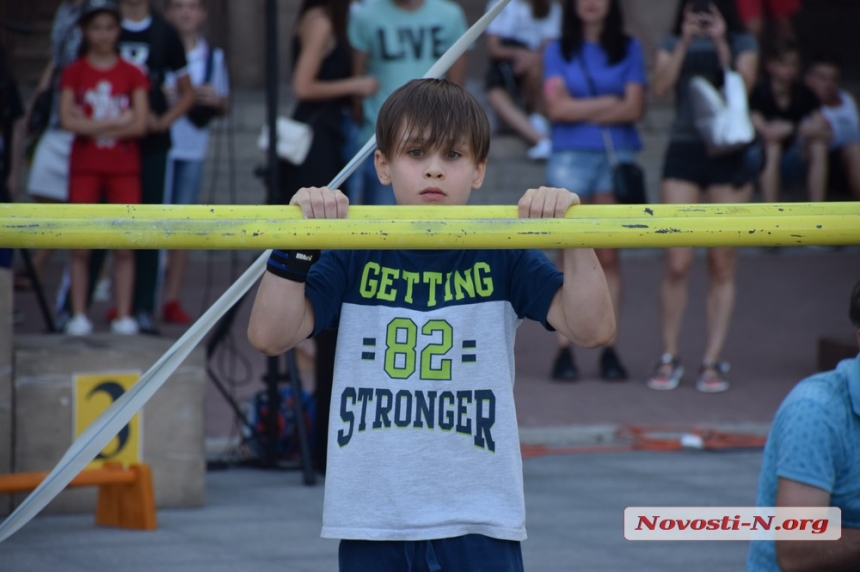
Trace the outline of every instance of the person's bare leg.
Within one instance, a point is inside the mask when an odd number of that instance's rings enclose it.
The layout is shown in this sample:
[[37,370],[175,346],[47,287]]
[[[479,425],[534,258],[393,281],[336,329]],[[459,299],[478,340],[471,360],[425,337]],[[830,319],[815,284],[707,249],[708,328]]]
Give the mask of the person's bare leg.
[[89,279],[89,268],[90,250],[75,250],[71,251],[70,270],[71,307],[73,315],[85,315],[87,310],[87,298]]
[[[595,249],[595,253],[600,263],[605,275],[611,298],[616,322],[616,335],[605,345],[614,346],[617,338],[618,324],[620,320],[622,300],[622,286],[620,266],[620,258],[618,249]],[[591,203],[605,205],[618,204],[611,192],[604,192],[595,194]]]
[[[693,247],[666,248],[665,269],[660,292],[660,304],[663,353],[678,356],[680,329],[687,304],[688,276],[693,260]],[[661,189],[662,201],[667,204],[692,203],[700,202],[700,188],[693,183],[674,179],[667,179],[662,182]]]
[[[708,249],[708,273],[709,281],[706,306],[706,346],[704,361],[715,362],[720,359],[731,321],[735,302],[735,285],[736,247],[719,247]],[[740,190],[727,185],[709,186],[708,197],[712,203],[740,203],[749,201],[752,191],[751,184]]]
[[521,136],[533,145],[537,144],[541,139],[541,134],[536,131],[529,121],[528,117],[522,109],[516,105],[516,104],[505,90],[500,88],[495,88],[488,91],[487,98],[490,104],[499,117]]
[[168,252],[168,262],[166,279],[165,302],[171,302],[179,299],[179,297],[185,272],[187,266],[188,254],[186,250],[176,250]]
[[825,200],[826,196],[826,188],[828,176],[828,150],[826,142],[819,140],[813,140],[807,143],[805,151],[808,166],[807,181],[808,197],[811,202],[820,202]]
[[849,143],[842,148],[841,153],[842,162],[846,172],[847,179],[853,195],[860,201],[860,143]]
[[133,253],[129,250],[117,250],[113,251],[114,259],[114,282],[115,300],[117,311],[117,319],[131,316],[135,266]]
[[765,149],[765,166],[759,178],[763,202],[775,202],[778,200],[780,188],[780,165],[782,154],[782,149],[781,144],[776,142],[766,144]]
[[546,108],[543,96],[543,72],[542,67],[530,68],[522,77],[522,90],[528,111],[546,116]]

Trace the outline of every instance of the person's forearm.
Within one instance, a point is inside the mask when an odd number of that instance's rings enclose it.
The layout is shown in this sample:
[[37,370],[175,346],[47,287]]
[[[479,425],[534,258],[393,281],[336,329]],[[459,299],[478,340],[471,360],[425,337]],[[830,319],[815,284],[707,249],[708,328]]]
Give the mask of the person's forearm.
[[604,96],[584,98],[575,98],[567,96],[559,98],[557,101],[547,101],[547,113],[549,120],[557,122],[593,122],[593,118],[598,114],[606,111],[618,105],[620,100],[617,96]]
[[722,68],[727,69],[731,67],[732,59],[731,49],[725,36],[724,36],[714,41],[717,51],[719,61]]
[[658,97],[663,97],[673,88],[677,81],[685,58],[687,53],[688,45],[686,40],[680,39],[675,48],[655,71],[653,83],[653,93]]
[[159,122],[163,130],[168,130],[175,121],[188,113],[195,103],[195,95],[189,79],[187,89],[180,88],[180,96],[174,105],[168,109],[165,113],[159,116]]
[[54,64],[53,60],[50,60],[44,69],[41,75],[37,85],[34,93],[37,94],[53,87],[50,85],[54,70]]
[[855,572],[860,570],[860,529],[843,527],[841,539],[834,541],[786,541],[776,542],[777,561],[783,572]]
[[355,95],[358,90],[358,81],[362,78],[354,77],[350,77],[342,80],[320,81],[315,80],[305,84],[293,83],[293,91],[297,99],[306,101],[321,100],[328,100],[348,96]]
[[596,112],[593,116],[592,122],[605,125],[624,124],[634,123],[640,120],[644,112],[644,103],[641,98],[624,98],[621,102],[606,109]]
[[248,339],[254,348],[268,355],[278,355],[294,347],[313,332],[313,320],[308,315],[305,294],[305,284],[279,277],[267,271],[263,276],[252,309],[248,329]]
[[607,343],[615,333],[615,318],[610,295],[604,273],[593,249],[568,249],[563,251],[564,282],[561,291],[564,326],[557,329],[574,343],[587,347],[596,347]]
[[115,121],[111,120],[94,120],[86,117],[66,116],[61,115],[61,127],[65,130],[78,135],[91,137],[106,136],[107,133],[118,129],[119,127]]
[[445,77],[450,81],[464,88],[464,84],[466,72],[466,62],[467,55],[463,54],[460,58],[458,58],[450,68]]
[[15,182],[19,181],[22,166],[24,162],[24,158],[25,152],[24,145],[26,128],[23,119],[20,119],[13,125],[11,162],[9,172],[9,179]]
[[146,134],[146,126],[145,117],[143,120],[134,122],[126,125],[115,127],[114,129],[110,129],[100,134],[100,136],[113,139],[127,139],[140,138]]

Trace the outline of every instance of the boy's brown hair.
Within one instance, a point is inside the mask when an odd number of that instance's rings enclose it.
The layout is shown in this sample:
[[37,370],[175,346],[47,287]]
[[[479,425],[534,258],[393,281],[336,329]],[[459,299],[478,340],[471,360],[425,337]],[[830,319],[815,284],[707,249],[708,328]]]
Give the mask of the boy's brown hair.
[[[403,152],[403,142],[409,139],[412,134],[425,134],[430,138],[423,143],[430,149],[449,148],[458,144],[468,143],[476,164],[486,161],[490,143],[490,128],[486,113],[474,97],[459,85],[443,79],[416,79],[395,90],[383,104],[377,117],[376,134],[378,148],[386,158],[393,158]],[[400,139],[400,131],[405,126],[404,136]]]

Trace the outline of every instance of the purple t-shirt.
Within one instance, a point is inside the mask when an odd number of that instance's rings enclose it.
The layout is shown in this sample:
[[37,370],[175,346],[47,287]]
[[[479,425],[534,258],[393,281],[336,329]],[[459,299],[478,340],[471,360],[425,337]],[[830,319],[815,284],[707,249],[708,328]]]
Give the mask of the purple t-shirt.
[[[599,44],[583,42],[581,53],[574,55],[570,62],[564,60],[559,40],[551,43],[544,50],[544,79],[562,77],[569,92],[575,98],[585,98],[613,94],[623,97],[627,84],[634,83],[646,85],[646,76],[641,45],[637,39],[630,38],[626,56],[616,64],[610,65],[606,54]],[[554,151],[573,149],[586,150],[604,150],[600,124],[585,122],[553,122],[552,127],[552,143]],[[607,125],[614,147],[619,150],[639,150],[642,146],[635,124]],[[587,67],[589,73],[593,80],[597,93],[590,88],[583,64]]]

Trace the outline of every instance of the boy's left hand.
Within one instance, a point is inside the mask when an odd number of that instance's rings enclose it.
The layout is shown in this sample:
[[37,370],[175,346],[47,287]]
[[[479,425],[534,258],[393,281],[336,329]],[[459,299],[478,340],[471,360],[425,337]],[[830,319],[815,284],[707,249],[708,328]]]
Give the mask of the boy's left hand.
[[542,187],[528,189],[518,203],[519,218],[563,218],[570,206],[581,204],[578,195],[566,189],[541,186]]

